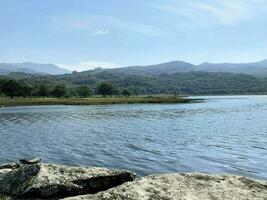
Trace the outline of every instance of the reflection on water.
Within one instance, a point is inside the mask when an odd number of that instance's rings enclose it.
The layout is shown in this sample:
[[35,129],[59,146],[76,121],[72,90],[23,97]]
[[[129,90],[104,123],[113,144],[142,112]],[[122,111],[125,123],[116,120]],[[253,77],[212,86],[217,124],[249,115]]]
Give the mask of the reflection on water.
[[267,96],[233,96],[231,97],[203,97],[208,100],[203,103],[186,104],[132,105],[78,106],[51,106],[4,108],[0,108],[0,163],[24,157],[39,156],[45,161],[73,165],[85,165],[102,166],[112,168],[124,168],[135,171],[142,175],[154,173],[177,172],[189,172],[196,171],[214,173],[230,173],[250,176],[267,180]]

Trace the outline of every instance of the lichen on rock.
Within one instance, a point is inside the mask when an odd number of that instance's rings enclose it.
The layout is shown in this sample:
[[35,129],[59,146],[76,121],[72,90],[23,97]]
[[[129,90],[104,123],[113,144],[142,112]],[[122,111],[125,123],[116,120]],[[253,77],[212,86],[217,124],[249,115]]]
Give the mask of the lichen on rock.
[[175,173],[171,174],[152,175],[138,179],[132,182],[125,183],[117,187],[96,194],[77,196],[64,199],[67,200],[119,200],[190,200],[212,200],[216,199],[221,200],[249,200],[247,199],[263,200],[267,200],[267,182],[250,179],[244,177],[228,175],[212,175],[196,173],[182,174]]
[[0,200],[9,200],[9,197],[5,195],[0,193]]
[[40,198],[61,197],[72,196],[82,194],[87,194],[99,192],[121,184],[125,182],[134,180],[136,174],[125,170],[112,170],[104,168],[92,167],[70,167],[58,165],[46,164],[33,164],[31,165],[22,165],[18,168],[14,169],[4,169],[0,170],[0,193],[2,193],[16,197],[36,197]]
[[267,182],[252,179],[240,176],[226,175],[213,175],[197,173],[177,173],[156,175],[152,175],[136,179],[136,174],[125,170],[112,170],[104,168],[92,167],[72,167],[50,164],[36,163],[38,164],[21,164],[17,165],[11,164],[3,165],[0,169],[0,200],[23,199],[35,200],[38,199],[44,199],[87,200],[212,200],[216,199],[221,200],[246,200],[250,199],[261,200],[267,200]]

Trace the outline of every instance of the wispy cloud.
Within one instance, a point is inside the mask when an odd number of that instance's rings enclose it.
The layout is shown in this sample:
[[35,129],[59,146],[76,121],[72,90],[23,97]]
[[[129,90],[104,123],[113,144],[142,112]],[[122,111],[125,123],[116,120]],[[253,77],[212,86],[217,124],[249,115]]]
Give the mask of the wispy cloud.
[[205,24],[237,25],[237,23],[251,19],[260,13],[266,11],[267,4],[267,0],[208,0],[204,1],[194,0],[189,1],[185,0],[179,0],[177,1],[173,1],[170,3],[161,4],[154,6],[157,9],[178,15],[179,16],[196,24],[200,23]]
[[89,61],[84,61],[80,62],[71,64],[57,64],[57,65],[70,70],[84,71],[94,69],[99,67],[102,68],[114,68],[118,67],[118,65],[114,63],[109,62]]
[[105,35],[110,34],[110,30],[98,29],[99,30],[96,30],[90,34],[93,36],[98,35]]
[[52,23],[53,27],[57,27],[59,29],[66,29],[77,30],[81,31],[82,30],[92,32],[96,35],[99,34],[107,34],[114,30],[125,31],[131,32],[148,36],[160,36],[168,34],[166,31],[156,26],[147,24],[126,19],[119,18],[111,16],[101,15],[72,15],[74,16],[58,17],[52,19]]

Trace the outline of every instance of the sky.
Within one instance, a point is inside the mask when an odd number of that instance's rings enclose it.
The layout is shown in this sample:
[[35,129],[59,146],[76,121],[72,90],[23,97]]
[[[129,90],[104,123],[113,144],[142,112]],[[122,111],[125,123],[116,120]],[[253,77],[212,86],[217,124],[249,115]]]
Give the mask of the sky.
[[10,63],[15,62],[53,63],[69,69],[81,71],[97,67],[110,68],[134,65],[146,65],[177,60],[181,60],[195,64],[199,64],[206,61],[215,63],[226,62],[252,62],[267,59],[267,0],[44,0],[0,0],[0,62]]

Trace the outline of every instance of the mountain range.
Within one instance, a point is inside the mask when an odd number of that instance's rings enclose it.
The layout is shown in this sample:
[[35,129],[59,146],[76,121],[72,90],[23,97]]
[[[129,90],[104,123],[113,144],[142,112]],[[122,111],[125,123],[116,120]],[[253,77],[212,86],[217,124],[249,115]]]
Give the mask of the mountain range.
[[193,72],[191,71],[200,72],[219,72],[234,73],[238,73],[247,74],[259,77],[263,77],[267,76],[267,59],[262,61],[251,63],[217,63],[219,64],[205,62],[199,65],[196,65],[189,63],[181,61],[175,61],[164,63],[154,65],[142,66],[134,66],[112,69],[109,70],[111,71],[123,73],[130,75],[158,75],[164,73],[169,74],[173,74],[183,72]]
[[[189,63],[181,61],[173,61],[154,65],[140,66],[132,66],[110,69],[103,69],[91,70],[85,71],[88,73],[98,73],[104,71],[115,73],[122,73],[128,75],[143,75],[147,76],[163,74],[172,74],[184,72],[214,72],[235,73],[239,73],[251,75],[258,77],[267,77],[267,59],[258,62],[250,63],[217,63],[219,64],[205,62],[199,65],[196,65]],[[52,75],[67,74],[72,72],[53,64],[42,64],[27,62],[25,63],[0,63],[0,75],[6,75],[12,72],[20,72],[29,74]],[[90,66],[87,67],[90,68]]]
[[[267,59],[261,62],[241,64],[232,64],[228,63],[224,64],[203,63],[199,65],[195,65],[180,61],[174,61],[157,65],[143,66],[134,66],[112,69],[104,69],[98,68],[91,70],[80,72],[75,72],[71,73],[52,64],[37,64],[31,63],[31,65],[15,65],[15,70],[20,70],[25,72],[12,72],[0,77],[0,87],[3,81],[10,78],[19,80],[32,86],[44,84],[50,87],[57,85],[65,85],[69,87],[71,92],[76,86],[87,85],[97,92],[97,86],[102,82],[110,82],[121,90],[127,89],[135,94],[172,94],[176,93],[183,94],[267,94]],[[6,69],[10,69],[8,64],[2,64]],[[58,75],[51,75],[51,73]]]
[[53,64],[41,64],[29,62],[26,62],[22,63],[0,63],[0,75],[6,75],[13,72],[18,72],[30,74],[38,74],[42,75],[51,74],[49,75],[63,74],[70,73],[70,71],[59,67]]

